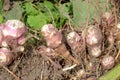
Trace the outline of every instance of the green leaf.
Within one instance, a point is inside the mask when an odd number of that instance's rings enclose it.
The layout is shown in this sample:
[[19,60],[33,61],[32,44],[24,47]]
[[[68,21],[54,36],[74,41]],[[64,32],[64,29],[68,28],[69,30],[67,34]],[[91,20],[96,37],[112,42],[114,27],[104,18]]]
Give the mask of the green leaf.
[[19,2],[16,2],[13,6],[13,8],[9,11],[3,12],[2,15],[3,13],[3,18],[4,16],[6,20],[11,19],[21,19],[22,17],[23,9],[21,7]]
[[55,8],[53,4],[54,3],[52,3],[49,1],[44,1],[43,5],[51,10],[54,10]]
[[26,0],[24,1],[32,2],[35,0]]
[[27,19],[27,23],[31,28],[39,30],[37,29],[41,29],[42,26],[47,23],[46,20],[46,16],[44,14],[40,13],[38,15],[32,16],[34,15],[29,15]]
[[60,4],[58,8],[60,13],[62,16],[67,18],[68,20],[69,18],[69,10],[67,6],[65,5],[67,4]]
[[119,64],[112,69],[99,78],[98,80],[120,80],[120,64]]
[[4,22],[3,21],[3,18],[1,14],[0,15],[0,23]]
[[0,13],[1,13],[3,6],[3,0],[0,0]]
[[26,2],[24,5],[25,10],[27,14],[32,15],[36,15],[38,12],[36,8],[33,6],[35,5],[30,2]]
[[84,26],[86,22],[89,17],[89,22],[91,23],[93,19],[97,21],[99,20],[99,18],[103,12],[104,13],[106,10],[106,4],[105,6],[106,1],[105,3],[106,0],[88,0],[90,1],[83,0],[85,1],[81,0],[71,0],[71,1],[73,5],[73,19],[74,23],[73,21],[74,26],[79,27],[77,26],[83,27],[83,24]]

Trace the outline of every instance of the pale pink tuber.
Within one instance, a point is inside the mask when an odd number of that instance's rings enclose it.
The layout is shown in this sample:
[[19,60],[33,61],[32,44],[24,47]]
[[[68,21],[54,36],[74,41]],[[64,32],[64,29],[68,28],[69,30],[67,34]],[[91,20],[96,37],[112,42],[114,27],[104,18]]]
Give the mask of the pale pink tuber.
[[102,38],[102,34],[101,30],[97,27],[93,25],[92,25],[88,27],[86,37],[86,42],[88,50],[91,55],[95,57],[99,57],[101,54],[101,46]]
[[59,46],[62,42],[62,36],[61,32],[58,31],[57,28],[56,28],[51,24],[47,24],[49,25],[44,25],[41,30],[42,34],[43,35],[45,40],[46,40],[48,46],[52,48],[55,48]]
[[102,35],[101,30],[97,27],[93,25],[92,25],[88,27],[86,36],[86,40],[87,46],[93,46],[101,43],[102,39]]
[[7,46],[12,46],[13,44],[16,45],[23,45],[25,42],[26,37],[25,39],[27,31],[25,24],[22,22],[18,20],[9,20],[5,23],[1,24],[2,27],[0,28],[2,32],[4,39],[2,41],[2,46],[6,47]]
[[18,38],[17,39],[18,42],[16,42],[20,45],[23,45],[26,41],[27,39],[25,35],[23,35]]
[[18,20],[9,20],[3,25],[5,26],[4,29],[2,29],[4,37],[8,37],[17,38],[21,36],[21,35],[26,33],[26,28],[24,23]]
[[43,45],[42,45],[38,47],[38,53],[42,55],[45,55],[51,58],[55,58],[59,55],[57,54],[56,54],[54,50],[50,48]]
[[67,36],[67,40],[68,44],[75,53],[77,53],[81,51],[82,49],[82,45],[83,41],[81,36],[78,35],[78,32],[77,34],[74,30],[73,32],[70,32]]
[[99,57],[101,54],[101,46],[95,45],[97,46],[93,46],[89,48],[88,47],[89,54],[94,57]]
[[103,58],[101,62],[103,68],[106,69],[110,69],[114,66],[115,62],[115,61],[114,57],[110,56],[107,56]]
[[59,32],[57,28],[56,28],[51,24],[46,24],[48,25],[44,25],[41,30],[43,36],[46,41],[48,47],[55,49],[55,52],[64,57],[67,58],[67,59],[72,61],[78,64],[79,62],[72,57],[67,49],[65,45],[62,41],[62,36],[61,32]]
[[0,48],[0,65],[6,66],[10,64],[13,60],[13,55],[11,54],[9,49],[5,48]]
[[112,13],[109,12],[105,12],[102,17],[103,21],[107,22],[107,25],[112,26],[110,25],[114,24],[115,20],[114,15],[113,17]]

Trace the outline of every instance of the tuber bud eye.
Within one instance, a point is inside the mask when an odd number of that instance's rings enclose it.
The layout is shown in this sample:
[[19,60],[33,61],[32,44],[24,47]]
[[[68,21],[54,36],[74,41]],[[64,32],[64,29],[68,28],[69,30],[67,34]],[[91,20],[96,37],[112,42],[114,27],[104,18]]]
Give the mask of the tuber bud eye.
[[108,56],[103,58],[101,63],[104,69],[110,69],[114,66],[115,62],[114,58],[112,56]]
[[5,48],[0,48],[0,65],[6,66],[10,64],[11,63],[13,59],[13,55],[11,54],[9,49]]

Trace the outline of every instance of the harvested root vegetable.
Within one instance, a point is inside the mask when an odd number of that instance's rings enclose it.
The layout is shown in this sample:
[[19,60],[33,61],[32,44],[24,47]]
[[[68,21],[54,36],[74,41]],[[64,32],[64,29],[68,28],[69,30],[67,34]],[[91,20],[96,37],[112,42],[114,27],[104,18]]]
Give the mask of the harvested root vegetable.
[[111,13],[109,12],[105,12],[102,17],[103,21],[107,22],[107,25],[111,26],[115,21],[115,19]]
[[101,30],[97,27],[93,25],[92,25],[88,27],[86,37],[86,42],[88,50],[91,55],[95,57],[99,57],[101,54],[101,49],[102,35]]
[[[25,42],[27,38],[26,37],[27,30],[25,24],[22,22],[18,20],[8,20],[8,21],[0,25],[0,48],[1,46],[0,51],[0,65],[1,65],[5,66],[10,64],[13,60],[13,55],[9,52],[20,52],[24,51],[24,47],[23,45]],[[10,49],[12,50],[9,50]]]
[[18,20],[9,20],[5,23],[1,24],[2,27],[0,29],[2,32],[3,37],[2,41],[2,45],[0,46],[9,47],[14,47],[12,46],[16,47],[20,45],[23,45],[25,43],[26,39],[26,35],[27,31],[26,27],[24,23]]
[[5,48],[0,48],[0,65],[6,66],[10,64],[13,60],[13,55],[11,54],[9,49]]
[[4,37],[18,38],[19,37],[23,34],[26,34],[26,28],[24,23],[18,20],[9,20],[4,24],[4,28],[2,29]]
[[62,36],[61,32],[58,31],[57,28],[56,28],[51,24],[47,24],[49,25],[44,25],[41,30],[42,34],[43,35],[45,40],[46,40],[47,46],[52,47],[50,48],[55,48],[59,46],[62,42]]
[[111,31],[109,35],[107,38],[107,39],[109,43],[109,44],[113,44],[114,43],[114,39],[113,34]]
[[70,54],[70,53],[67,49],[65,45],[62,41],[62,36],[61,32],[59,32],[57,28],[56,28],[51,24],[46,24],[48,25],[44,25],[41,30],[43,36],[46,41],[48,47],[55,49],[56,53],[57,53],[62,56],[68,59],[69,60],[70,60],[78,64],[78,61],[73,58]]
[[20,45],[23,45],[26,41],[27,39],[25,35],[23,35],[18,38],[17,39],[18,42],[16,42]]
[[103,58],[101,62],[102,65],[104,69],[110,69],[114,66],[115,62],[115,61],[114,57],[110,56],[107,56]]
[[88,27],[86,36],[86,40],[87,46],[92,46],[100,44],[102,40],[102,35],[101,30],[97,27],[93,25],[92,25]]
[[98,46],[93,46],[90,48],[88,48],[89,54],[93,56],[94,57],[99,57],[101,54],[101,44],[100,46],[96,45]]
[[56,48],[55,49],[56,52],[61,55],[65,58],[72,61],[77,64],[79,64],[79,63],[75,58],[71,56],[69,51],[67,49],[64,43],[62,44]]
[[82,43],[83,45],[82,37],[78,35],[78,32],[77,34],[74,30],[73,32],[70,32],[67,36],[67,42],[68,44],[75,53],[79,53],[82,49]]
[[38,53],[42,55],[42,54],[47,56],[51,58],[55,58],[59,55],[57,54],[56,54],[54,50],[50,48],[43,45],[42,45],[38,47]]

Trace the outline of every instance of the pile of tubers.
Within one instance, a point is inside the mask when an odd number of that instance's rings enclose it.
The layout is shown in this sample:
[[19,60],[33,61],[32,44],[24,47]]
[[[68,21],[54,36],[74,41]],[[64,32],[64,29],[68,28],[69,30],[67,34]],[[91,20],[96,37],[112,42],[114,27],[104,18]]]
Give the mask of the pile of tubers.
[[[105,46],[103,43],[107,42],[107,49],[111,49],[114,45],[115,40],[119,41],[120,38],[118,36],[120,33],[119,31],[120,25],[119,23],[116,28],[112,28],[114,24],[114,18],[111,14],[107,13],[105,13],[102,18],[101,20],[101,24],[97,25],[91,25],[87,26],[87,27],[84,33],[85,33],[85,36],[82,35],[82,33],[78,33],[77,31],[72,31],[66,34],[68,35],[64,36],[63,35],[62,31],[58,30],[53,24],[48,24],[44,25],[41,29],[41,33],[46,43],[46,45],[41,45],[37,47],[38,54],[44,55],[53,59],[58,58],[56,57],[61,56],[70,61],[74,64],[80,65],[81,62],[72,55],[76,54],[77,55],[82,53],[83,51],[87,53],[84,53],[91,58],[100,60],[100,63],[104,70],[105,69],[110,69],[114,66],[115,62],[115,56],[103,52],[108,50],[103,49],[103,46]],[[12,52],[20,52],[24,51],[24,45],[27,39],[26,35],[27,31],[27,29],[24,23],[18,20],[8,20],[8,21],[0,25],[0,65],[6,66],[10,64],[14,59],[14,56]],[[67,48],[66,43],[70,48],[70,50]],[[65,41],[63,40],[65,37]],[[91,62],[90,66],[92,64]]]
[[14,59],[13,51],[14,52],[20,52],[24,51],[24,46],[23,46],[26,40],[26,37],[27,29],[24,23],[18,20],[10,20],[6,21],[7,22],[1,24],[0,27],[0,65],[5,66],[9,65]]
[[[77,33],[77,31],[72,31],[66,34],[68,35],[64,37],[66,39],[66,43],[68,44],[72,51],[72,53],[71,52],[66,46],[64,41],[63,40],[63,35],[61,31],[60,31],[55,27],[51,24],[47,24],[42,27],[41,32],[41,33],[43,37],[46,42],[46,46],[43,47],[43,45],[39,47],[39,49],[38,53],[41,54],[46,54],[48,57],[52,55],[51,59],[54,55],[54,58],[57,54],[57,58],[60,54],[61,55],[65,58],[73,62],[74,63],[79,65],[81,62],[78,60],[72,55],[71,54],[81,54],[82,51],[86,51],[86,55],[87,55],[94,59],[99,59],[101,64],[104,69],[110,69],[114,66],[115,62],[115,56],[103,52],[106,51],[107,51],[107,49],[111,49],[114,44],[115,40],[119,39],[117,38],[118,36],[116,35],[120,34],[119,30],[118,32],[119,27],[119,23],[117,26],[117,29],[111,27],[115,26],[115,20],[111,13],[106,12],[101,19],[101,23],[98,25],[99,24],[89,25],[87,28],[84,33],[85,33],[85,36],[82,35],[82,33]],[[104,47],[107,42],[107,48],[106,50],[102,48]],[[83,46],[83,45],[85,45],[85,49]],[[85,41],[85,44],[84,43]]]

